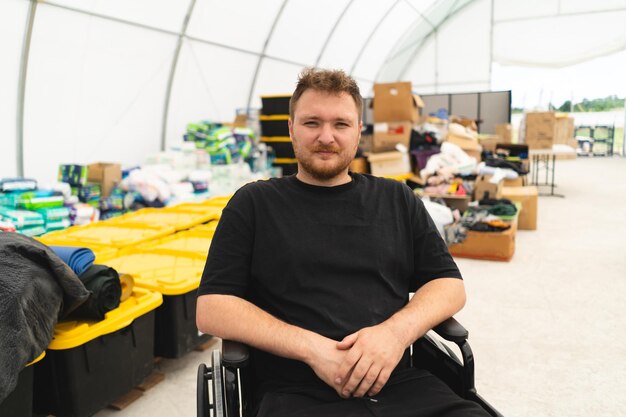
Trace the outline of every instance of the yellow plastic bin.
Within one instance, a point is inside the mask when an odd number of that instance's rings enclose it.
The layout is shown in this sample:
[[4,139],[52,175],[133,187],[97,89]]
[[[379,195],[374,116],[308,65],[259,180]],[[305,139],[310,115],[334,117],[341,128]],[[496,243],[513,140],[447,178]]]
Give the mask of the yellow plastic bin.
[[26,416],[30,417],[32,415],[33,399],[34,365],[45,357],[45,350],[37,358],[27,365],[19,374],[17,383],[14,389],[0,404],[0,416]]
[[118,249],[138,244],[148,240],[159,238],[174,233],[175,229],[170,226],[157,223],[150,225],[132,222],[114,223],[110,220],[80,226],[75,226],[64,230],[47,233],[39,240],[48,245],[89,246],[102,246]]
[[195,254],[206,257],[212,240],[212,234],[202,230],[198,230],[190,229],[190,230],[179,232],[173,235],[172,235],[136,246],[138,250],[144,250],[161,249],[192,253]]
[[132,274],[136,286],[138,286],[163,293],[163,305],[157,309],[155,321],[155,355],[170,358],[180,357],[211,338],[211,336],[200,333],[196,326],[195,315],[197,290],[205,264],[206,254],[199,254],[168,249],[145,249],[129,248],[121,251],[113,258],[105,260],[105,264],[121,272]]
[[229,195],[225,196],[220,196],[212,197],[202,202],[202,204],[211,206],[224,207],[226,206],[232,196],[233,195]]
[[58,417],[89,417],[141,383],[153,371],[154,357],[154,331],[155,309],[162,304],[162,295],[158,292],[143,288],[135,287],[131,296],[121,303],[119,307],[107,313],[103,321],[63,321],[56,325],[53,339],[48,348],[46,356],[35,368],[34,411],[39,414],[52,414]]
[[182,203],[167,207],[167,210],[174,211],[190,212],[194,212],[210,214],[211,216],[210,220],[217,220],[221,217],[222,209],[224,208],[219,205],[210,205],[203,203]]
[[212,237],[214,234],[218,224],[218,221],[212,221],[205,224],[196,226],[190,229],[190,231],[198,232],[206,235],[207,236]]
[[191,210],[185,211],[180,209],[168,208],[146,208],[134,212],[125,214],[121,216],[108,220],[109,223],[118,225],[121,224],[140,224],[148,226],[155,225],[164,225],[172,228],[177,231],[187,229],[196,225],[204,223],[215,218],[216,214],[216,210],[195,211]]

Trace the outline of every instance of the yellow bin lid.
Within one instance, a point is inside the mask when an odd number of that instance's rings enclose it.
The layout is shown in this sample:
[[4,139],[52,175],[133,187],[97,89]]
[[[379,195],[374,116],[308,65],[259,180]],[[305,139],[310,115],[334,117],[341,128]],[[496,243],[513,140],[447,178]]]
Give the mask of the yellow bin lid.
[[53,338],[48,347],[50,350],[61,350],[70,349],[84,344],[100,336],[117,331],[128,326],[137,318],[155,309],[163,303],[162,295],[158,292],[143,288],[134,287],[132,295],[128,299],[121,303],[119,307],[106,313],[104,320],[98,321],[61,321],[55,326]]
[[190,229],[190,230],[177,233],[154,241],[150,241],[136,247],[140,250],[161,249],[183,252],[187,252],[197,254],[206,257],[212,240],[212,235],[206,232]]
[[233,195],[228,195],[224,196],[217,196],[210,198],[202,203],[202,204],[206,205],[224,207],[226,206],[232,196]]
[[218,224],[218,221],[212,221],[205,224],[199,225],[194,227],[188,230],[207,237],[212,237],[214,234]]
[[289,119],[289,115],[260,115],[258,120],[265,121],[285,121]]
[[173,211],[190,212],[205,213],[212,216],[209,220],[215,220],[220,219],[223,207],[215,205],[209,205],[202,203],[181,203],[176,205],[167,207],[167,210]]
[[115,248],[96,245],[91,245],[89,248],[94,252],[95,256],[95,263],[99,263],[102,260],[115,256],[119,249]]
[[120,248],[127,246],[134,245],[148,240],[157,238],[174,233],[175,229],[171,226],[159,224],[148,225],[139,223],[123,222],[125,223],[114,223],[109,220],[81,226],[74,226],[64,230],[49,233],[41,237],[42,242],[49,245],[58,245],[81,246],[99,245]]
[[165,249],[147,249],[127,248],[119,252],[117,256],[107,260],[105,264],[113,268],[120,273],[127,273],[132,275],[137,286],[160,292],[165,295],[179,295],[187,293],[198,288],[206,260],[206,254],[202,254]]
[[26,365],[26,367],[33,365],[38,362],[42,360],[45,356],[46,352],[45,351],[45,349],[40,355],[31,362]]
[[200,211],[184,211],[180,209],[162,208],[146,208],[134,212],[125,214],[108,221],[112,224],[121,224],[134,223],[148,226],[157,224],[171,227],[177,230],[182,230],[187,229],[195,225],[204,223],[215,218],[215,212],[210,210]]

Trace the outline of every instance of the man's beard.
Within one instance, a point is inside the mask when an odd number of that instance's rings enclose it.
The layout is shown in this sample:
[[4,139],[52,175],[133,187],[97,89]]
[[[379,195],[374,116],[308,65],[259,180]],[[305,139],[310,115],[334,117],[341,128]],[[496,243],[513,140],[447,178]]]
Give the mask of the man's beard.
[[[327,147],[321,146],[317,146],[309,153],[310,157],[300,157],[296,147],[294,149],[295,154],[301,168],[309,174],[309,175],[317,180],[323,181],[335,178],[337,176],[347,169],[355,156],[347,157],[337,148],[332,146]],[[315,162],[313,158],[315,153],[320,151],[335,152],[341,158],[331,165],[323,165]]]

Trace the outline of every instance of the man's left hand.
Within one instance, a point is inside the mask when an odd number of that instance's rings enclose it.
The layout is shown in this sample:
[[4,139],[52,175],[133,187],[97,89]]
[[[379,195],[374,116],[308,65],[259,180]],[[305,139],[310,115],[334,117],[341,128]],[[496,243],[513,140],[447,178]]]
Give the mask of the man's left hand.
[[338,386],[342,384],[341,394],[345,399],[351,396],[358,397],[377,395],[387,382],[391,374],[404,354],[406,347],[397,333],[393,331],[386,322],[375,326],[365,328],[347,336],[336,346],[349,351],[339,368],[335,382]]

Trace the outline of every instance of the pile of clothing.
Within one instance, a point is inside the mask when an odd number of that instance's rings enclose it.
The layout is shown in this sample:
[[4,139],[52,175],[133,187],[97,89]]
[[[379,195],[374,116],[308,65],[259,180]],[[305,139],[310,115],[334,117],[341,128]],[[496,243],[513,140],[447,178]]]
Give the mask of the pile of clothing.
[[515,216],[518,210],[514,203],[507,199],[483,199],[478,202],[478,205],[472,205],[464,212],[462,217],[457,222],[446,225],[444,229],[444,239],[448,245],[462,242],[466,239],[468,230],[480,232],[501,232],[510,229],[511,223],[502,219],[503,217],[508,218]]
[[0,232],[0,335],[0,366],[3,370],[0,374],[0,403],[15,388],[18,375],[27,364],[35,359],[47,348],[54,334],[54,328],[58,321],[64,319],[87,320],[104,320],[107,312],[119,307],[122,293],[119,275],[115,270],[103,265],[94,265],[94,253],[87,248],[67,247],[49,247],[23,234]]

